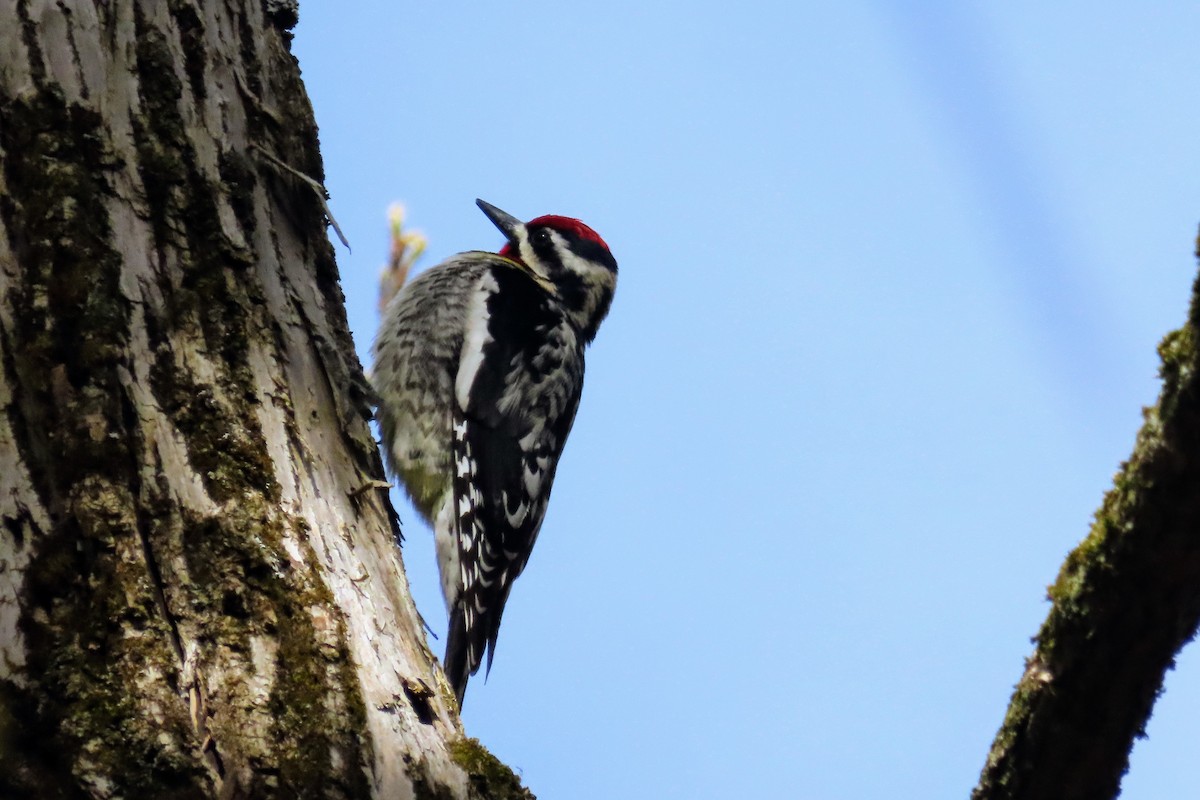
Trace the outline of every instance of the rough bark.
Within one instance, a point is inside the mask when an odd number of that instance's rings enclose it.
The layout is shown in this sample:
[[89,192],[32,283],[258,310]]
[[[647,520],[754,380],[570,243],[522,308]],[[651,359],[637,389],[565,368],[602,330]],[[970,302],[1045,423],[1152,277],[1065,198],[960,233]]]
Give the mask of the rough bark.
[[1200,622],[1200,281],[1196,282],[1186,325],[1168,335],[1160,345],[1162,388],[1157,404],[1144,412],[1145,420],[1129,461],[1122,465],[1087,537],[1068,557],[1050,591],[1052,606],[985,765],[973,800],[1008,798],[1074,800],[1117,797],[1135,737],[1141,736],[1166,673],[1179,649],[1192,639]]
[[360,366],[353,352],[320,197],[296,172],[322,181],[315,122],[288,45],[295,5],[275,0],[73,0],[0,0],[0,749],[0,797],[447,797],[523,795],[516,779],[463,734],[453,703],[409,596],[374,441]]

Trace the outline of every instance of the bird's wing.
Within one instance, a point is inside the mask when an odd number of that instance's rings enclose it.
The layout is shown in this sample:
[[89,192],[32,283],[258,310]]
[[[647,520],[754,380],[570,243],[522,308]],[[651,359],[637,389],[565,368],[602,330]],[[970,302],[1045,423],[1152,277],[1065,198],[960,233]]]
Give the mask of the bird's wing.
[[477,670],[486,644],[489,671],[503,611],[513,582],[526,565],[545,512],[558,459],[575,415],[582,387],[582,351],[570,329],[531,281],[515,270],[501,267],[486,274],[472,304],[457,377],[453,446],[455,516],[462,589],[452,609],[445,664],[461,700],[468,676]]

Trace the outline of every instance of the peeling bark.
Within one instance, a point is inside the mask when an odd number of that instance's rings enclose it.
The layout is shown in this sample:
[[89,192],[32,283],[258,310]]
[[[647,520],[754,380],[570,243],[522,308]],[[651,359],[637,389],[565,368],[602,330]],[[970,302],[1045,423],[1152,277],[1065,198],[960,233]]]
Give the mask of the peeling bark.
[[523,797],[467,740],[409,594],[386,493],[376,488],[382,465],[368,427],[367,390],[351,342],[322,204],[309,185],[276,163],[322,181],[315,123],[289,45],[295,5],[275,0],[0,1],[0,797]]
[[1135,738],[1142,735],[1165,676],[1179,650],[1193,638],[1200,623],[1200,284],[1197,280],[1186,325],[1168,335],[1159,347],[1163,385],[1157,405],[1144,411],[1145,419],[1129,461],[1122,465],[1086,539],[1068,557],[1050,591],[1051,608],[987,760],[972,800],[1015,799],[1094,800],[1117,797]]

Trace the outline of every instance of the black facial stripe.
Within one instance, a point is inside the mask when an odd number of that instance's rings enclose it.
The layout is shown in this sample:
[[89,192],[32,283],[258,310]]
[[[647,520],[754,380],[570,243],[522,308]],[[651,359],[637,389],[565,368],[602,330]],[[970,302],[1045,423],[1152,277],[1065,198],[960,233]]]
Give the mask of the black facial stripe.
[[574,239],[569,242],[570,249],[580,257],[603,266],[615,273],[618,269],[615,259],[606,247],[590,239]]
[[608,248],[592,239],[580,238],[571,233],[549,229],[544,227],[530,228],[529,242],[536,258],[553,276],[563,274],[562,254],[556,249],[554,233],[556,232],[568,249],[574,254],[587,261],[603,267],[615,274],[617,270],[617,263]]
[[530,244],[539,260],[545,263],[550,264],[557,265],[559,261],[554,245],[553,239],[548,230],[544,228],[535,228],[530,233]]

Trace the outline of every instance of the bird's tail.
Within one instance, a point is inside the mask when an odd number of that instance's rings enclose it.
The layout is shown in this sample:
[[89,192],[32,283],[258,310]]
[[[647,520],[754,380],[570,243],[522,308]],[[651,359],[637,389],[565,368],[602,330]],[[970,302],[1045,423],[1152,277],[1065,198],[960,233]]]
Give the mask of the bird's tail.
[[477,672],[480,660],[477,654],[472,658],[472,648],[462,605],[457,602],[451,611],[445,656],[443,662],[444,671],[455,693],[460,710],[462,706],[468,681],[471,675]]
[[486,649],[488,657],[487,670],[490,670],[504,604],[507,599],[509,585],[506,579],[502,578],[505,589],[497,604],[491,607],[485,607],[482,613],[478,613],[476,604],[470,594],[459,598],[450,613],[446,650],[443,666],[446,675],[456,695],[461,710],[467,684],[470,677],[478,672]]

